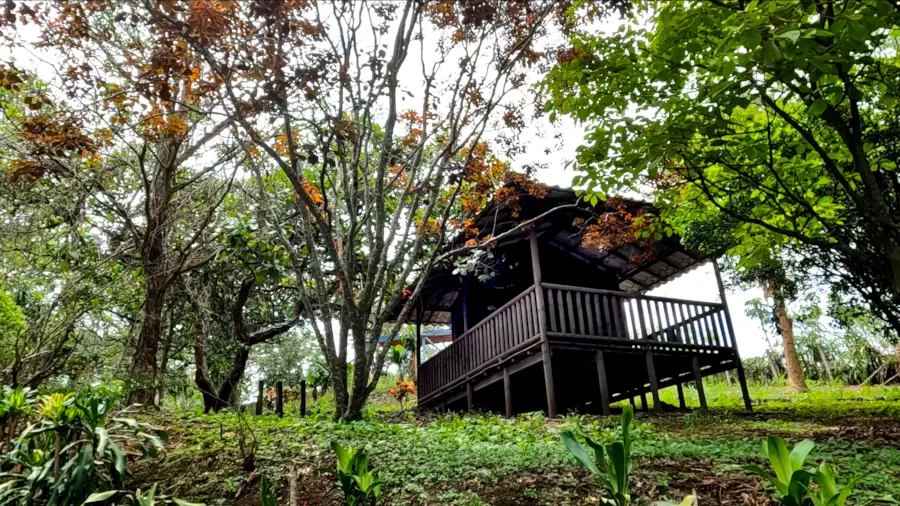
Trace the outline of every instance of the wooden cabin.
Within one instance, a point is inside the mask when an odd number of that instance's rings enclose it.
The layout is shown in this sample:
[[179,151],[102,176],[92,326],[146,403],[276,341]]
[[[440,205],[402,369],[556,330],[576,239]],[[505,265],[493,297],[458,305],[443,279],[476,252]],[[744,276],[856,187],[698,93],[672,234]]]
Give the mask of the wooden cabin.
[[[427,277],[416,303],[415,323],[451,326],[451,344],[422,363],[420,335],[416,355],[419,408],[453,410],[479,409],[512,414],[541,410],[552,416],[568,411],[609,414],[611,402],[652,396],[654,409],[661,410],[658,391],[675,385],[684,408],[682,384],[695,382],[701,403],[705,407],[702,377],[735,369],[741,385],[746,409],[752,408],[719,273],[715,270],[720,293],[719,303],[649,296],[644,293],[710,260],[702,252],[686,250],[675,236],[654,242],[650,249],[628,244],[610,249],[585,247],[575,218],[595,216],[605,211],[603,202],[594,207],[580,202],[573,190],[552,187],[544,198],[522,196],[515,210],[490,203],[475,222],[476,227],[501,238],[490,248],[492,277],[454,274],[453,265],[436,266]],[[650,208],[646,203],[628,202],[629,209]],[[466,238],[458,238],[450,247],[459,247]]]

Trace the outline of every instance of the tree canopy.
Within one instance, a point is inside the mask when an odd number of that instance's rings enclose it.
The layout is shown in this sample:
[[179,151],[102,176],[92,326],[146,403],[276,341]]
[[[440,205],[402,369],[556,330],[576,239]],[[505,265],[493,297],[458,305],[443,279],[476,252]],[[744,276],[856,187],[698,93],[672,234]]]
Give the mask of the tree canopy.
[[[900,6],[887,0],[834,1],[724,0],[673,2],[637,1],[630,19],[611,34],[587,29],[575,30],[546,81],[547,103],[551,116],[568,115],[588,127],[585,143],[577,152],[578,183],[600,193],[655,188],[665,217],[724,215],[738,222],[730,249],[747,266],[766,259],[773,248],[789,247],[832,282],[857,293],[896,329],[900,329],[900,256],[897,163],[898,118],[896,105],[900,92],[898,49]],[[569,12],[573,20],[582,14],[577,6]]]

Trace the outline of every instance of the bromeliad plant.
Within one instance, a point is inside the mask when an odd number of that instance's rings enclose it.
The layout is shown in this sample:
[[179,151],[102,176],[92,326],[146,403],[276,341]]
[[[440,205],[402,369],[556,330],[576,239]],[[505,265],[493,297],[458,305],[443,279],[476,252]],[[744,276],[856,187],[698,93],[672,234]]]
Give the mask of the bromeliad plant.
[[377,474],[370,466],[364,452],[349,447],[345,448],[335,441],[330,444],[337,457],[337,468],[330,471],[337,479],[336,485],[342,492],[345,506],[376,506],[382,495],[382,480],[378,478]]
[[[814,441],[806,440],[799,443],[789,452],[784,441],[776,436],[769,436],[763,443],[763,453],[768,457],[775,474],[771,474],[758,465],[747,465],[744,469],[764,478],[774,486],[780,503],[785,506],[843,506],[853,490],[854,480],[843,486],[837,484],[834,471],[824,461],[817,470],[804,469],[806,460],[814,445]],[[811,483],[817,485],[812,488]]]
[[622,440],[613,442],[605,447],[585,436],[585,443],[595,451],[593,460],[588,452],[571,431],[565,431],[562,435],[563,442],[580,463],[596,477],[609,497],[601,499],[601,503],[613,506],[627,506],[631,500],[629,492],[629,476],[632,468],[631,455],[631,439],[630,430],[633,419],[633,411],[631,406],[625,406],[621,418],[621,424]]

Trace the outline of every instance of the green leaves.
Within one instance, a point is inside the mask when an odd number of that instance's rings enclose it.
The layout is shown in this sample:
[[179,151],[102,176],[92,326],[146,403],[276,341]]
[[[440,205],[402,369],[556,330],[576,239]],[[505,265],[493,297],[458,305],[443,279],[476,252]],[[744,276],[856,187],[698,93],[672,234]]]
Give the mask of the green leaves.
[[335,441],[331,441],[331,446],[337,458],[337,468],[330,471],[337,479],[336,487],[342,491],[346,506],[375,506],[381,498],[383,481],[378,477],[376,472],[370,466],[364,452],[350,447],[344,447]]
[[810,106],[808,110],[809,114],[816,117],[820,116],[824,113],[828,106],[827,102],[821,98],[817,98]]
[[[813,440],[805,440],[799,443],[789,452],[784,441],[776,436],[769,436],[763,443],[763,451],[768,457],[775,476],[767,472],[757,465],[746,466],[745,470],[763,477],[773,485],[778,493],[780,502],[785,506],[842,506],[852,491],[853,482],[843,487],[837,485],[834,472],[827,464],[822,463],[816,472],[804,469],[806,459],[814,446]],[[810,482],[816,483],[818,487],[811,487]]]
[[631,406],[625,406],[621,418],[620,425],[622,434],[621,441],[616,441],[604,447],[587,437],[585,439],[586,444],[594,450],[594,460],[590,456],[585,448],[571,431],[564,431],[561,436],[563,442],[575,458],[590,472],[597,478],[603,488],[610,497],[603,499],[603,503],[618,506],[626,506],[630,503],[629,486],[629,478],[632,467],[631,458],[631,440],[630,429],[633,419],[633,411]]

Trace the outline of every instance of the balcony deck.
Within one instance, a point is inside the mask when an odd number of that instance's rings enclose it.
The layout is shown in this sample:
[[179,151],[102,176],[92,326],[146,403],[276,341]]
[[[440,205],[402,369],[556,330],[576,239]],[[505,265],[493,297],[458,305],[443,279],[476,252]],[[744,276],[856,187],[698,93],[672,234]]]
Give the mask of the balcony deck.
[[[740,381],[745,385],[727,307],[720,303],[702,302],[548,283],[539,283],[528,288],[461,335],[449,346],[421,364],[418,369],[419,406],[423,408],[469,409],[478,408],[511,414],[535,410],[609,413],[610,402],[652,394],[655,408],[660,409],[658,389],[676,385],[681,396],[683,383],[695,382],[702,397],[702,377],[736,368]],[[749,397],[745,395],[745,403],[749,410]]]

